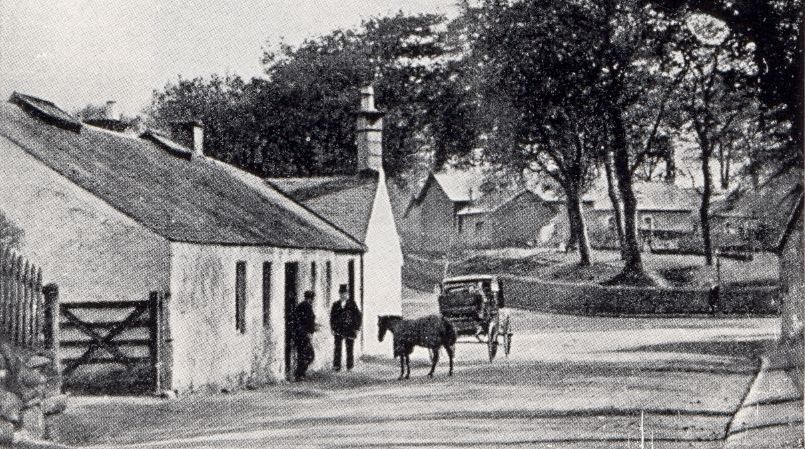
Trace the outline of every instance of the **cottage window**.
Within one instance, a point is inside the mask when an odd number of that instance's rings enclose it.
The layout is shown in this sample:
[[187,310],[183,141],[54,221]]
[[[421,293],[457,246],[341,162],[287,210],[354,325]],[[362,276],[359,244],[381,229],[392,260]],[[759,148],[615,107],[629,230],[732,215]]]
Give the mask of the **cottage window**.
[[271,262],[263,262],[262,283],[262,306],[263,326],[270,326],[270,312],[271,290],[272,282],[271,284],[272,266]]
[[477,221],[475,225],[475,232],[478,233],[482,231],[484,226],[484,221]]
[[654,226],[653,217],[649,215],[647,215],[643,217],[644,228],[649,229],[653,229]]
[[236,330],[241,333],[245,333],[246,329],[245,309],[246,309],[246,261],[237,261],[236,266],[235,307],[235,318]]

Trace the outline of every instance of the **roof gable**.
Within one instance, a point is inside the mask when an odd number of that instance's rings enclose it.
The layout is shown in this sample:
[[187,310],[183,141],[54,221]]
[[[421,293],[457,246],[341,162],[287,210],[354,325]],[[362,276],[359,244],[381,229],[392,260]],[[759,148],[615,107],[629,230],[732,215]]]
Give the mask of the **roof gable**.
[[287,178],[270,178],[265,181],[289,195],[325,218],[360,242],[365,241],[374,202],[377,192],[379,176],[376,172],[368,171],[356,175],[348,176],[301,177]]
[[0,107],[0,135],[12,141],[45,165],[96,196],[157,234],[169,240],[192,243],[329,249],[347,251],[362,251],[362,245],[314,215],[292,212],[291,199],[279,200],[262,194],[229,174],[226,170],[203,158],[184,159],[169,153],[162,147],[151,142],[92,127],[84,127],[77,132],[42,124],[18,108],[3,103]]
[[433,174],[434,179],[440,186],[450,200],[454,202],[464,202],[479,198],[481,195],[481,187],[485,180],[483,174],[469,171],[453,171],[455,172],[445,173]]

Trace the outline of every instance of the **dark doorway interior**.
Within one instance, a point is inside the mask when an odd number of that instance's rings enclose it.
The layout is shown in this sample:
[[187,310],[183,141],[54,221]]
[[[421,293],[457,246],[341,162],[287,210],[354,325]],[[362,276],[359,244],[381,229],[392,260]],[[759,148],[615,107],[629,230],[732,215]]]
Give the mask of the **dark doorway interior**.
[[285,263],[285,360],[285,368],[286,378],[291,379],[295,366],[295,349],[293,345],[293,335],[295,324],[292,320],[294,310],[298,301],[298,280],[299,266],[297,262]]

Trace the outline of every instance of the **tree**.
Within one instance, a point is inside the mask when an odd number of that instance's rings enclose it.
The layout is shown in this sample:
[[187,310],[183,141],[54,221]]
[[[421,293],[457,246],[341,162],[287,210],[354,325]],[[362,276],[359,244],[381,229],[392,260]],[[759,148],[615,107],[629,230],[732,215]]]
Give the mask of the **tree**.
[[754,163],[758,166],[773,164],[779,172],[801,169],[803,162],[803,102],[805,98],[803,94],[803,42],[805,38],[803,27],[803,6],[801,0],[644,0],[644,3],[655,5],[670,14],[686,15],[690,12],[704,13],[723,22],[743,46],[753,48],[753,61],[758,70],[746,80],[759,89],[759,98],[764,114],[764,120],[789,123],[785,129],[777,129],[785,135],[785,145],[772,151],[759,151],[754,156]]
[[169,120],[195,118],[205,121],[212,155],[263,176],[276,176],[347,173],[355,170],[354,120],[359,88],[368,83],[374,83],[379,107],[386,112],[384,135],[384,166],[390,177],[402,172],[413,163],[413,156],[423,148],[430,148],[441,161],[450,153],[470,150],[476,134],[470,118],[473,110],[463,102],[463,87],[460,82],[460,58],[454,58],[457,48],[449,40],[449,29],[443,16],[428,14],[411,16],[399,15],[368,20],[357,30],[336,30],[324,36],[307,40],[296,47],[283,44],[262,54],[266,76],[246,82],[237,77],[212,76],[208,79],[180,80],[153,94],[152,114],[164,127]]
[[592,14],[597,18],[598,44],[591,49],[601,68],[596,83],[601,99],[601,114],[607,126],[609,147],[612,151],[612,178],[616,181],[617,193],[623,209],[623,237],[621,242],[624,264],[622,272],[608,283],[650,284],[654,281],[646,274],[642,261],[636,223],[637,201],[633,187],[634,174],[648,157],[667,152],[667,140],[663,125],[667,120],[671,103],[683,75],[680,71],[669,70],[665,50],[669,37],[677,31],[681,24],[649,8],[643,8],[634,0],[606,0],[595,4]]
[[473,63],[484,68],[484,103],[488,111],[486,159],[517,174],[532,172],[544,173],[554,180],[564,191],[572,241],[577,246],[580,266],[590,266],[590,245],[580,199],[596,176],[596,160],[605,142],[604,124],[597,108],[600,101],[594,82],[598,72],[597,63],[588,49],[596,45],[596,35],[587,31],[595,24],[584,2],[553,2],[530,1],[511,3],[492,0],[483,3],[477,25],[478,39],[474,47]]
[[169,131],[173,123],[190,120],[201,120],[205,128],[205,152],[211,156],[255,172],[255,162],[250,149],[256,137],[250,133],[254,130],[253,117],[249,105],[251,86],[247,85],[240,77],[234,76],[221,77],[213,75],[207,78],[184,79],[180,77],[176,82],[170,82],[161,90],[153,92],[151,105],[147,113],[152,126]]
[[24,235],[24,231],[9,219],[0,210],[0,246],[17,250],[21,249]]
[[729,166],[731,159],[730,150],[745,128],[743,124],[752,119],[756,112],[752,107],[754,103],[754,90],[742,82],[756,70],[751,60],[751,55],[720,22],[709,18],[693,15],[688,17],[688,27],[683,30],[675,44],[677,54],[686,68],[680,104],[681,120],[684,124],[680,128],[691,132],[698,147],[702,178],[701,200],[699,213],[706,265],[713,265],[713,252],[710,228],[710,206],[714,185],[711,169],[711,161],[718,160],[722,186],[728,184]]

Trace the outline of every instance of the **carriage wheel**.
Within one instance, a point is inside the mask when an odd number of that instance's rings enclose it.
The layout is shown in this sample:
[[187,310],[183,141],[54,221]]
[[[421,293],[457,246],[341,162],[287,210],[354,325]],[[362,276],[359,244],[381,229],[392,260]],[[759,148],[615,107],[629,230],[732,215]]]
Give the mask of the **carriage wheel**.
[[498,342],[498,323],[495,321],[491,321],[489,325],[487,345],[488,345],[488,352],[490,364],[493,360],[497,352]]

